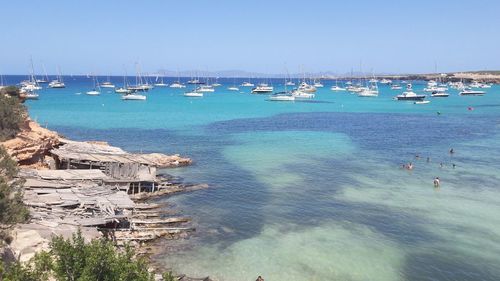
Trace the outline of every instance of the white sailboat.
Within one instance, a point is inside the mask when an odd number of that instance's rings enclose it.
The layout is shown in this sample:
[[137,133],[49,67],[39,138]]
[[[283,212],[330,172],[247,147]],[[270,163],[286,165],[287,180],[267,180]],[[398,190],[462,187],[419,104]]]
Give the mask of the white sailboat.
[[158,77],[159,79],[158,75],[156,78],[156,83],[153,85],[156,87],[166,87],[169,85],[165,83],[164,82],[164,78],[165,74],[163,72],[163,75],[161,77],[159,83],[158,81]]
[[333,85],[330,89],[333,91],[346,91],[346,89],[339,86],[338,83],[338,79],[335,79],[335,85]]
[[124,95],[120,98],[123,100],[146,100],[146,96],[144,95],[139,94],[135,93],[129,93]]
[[115,85],[110,82],[110,77],[108,74],[107,79],[107,81],[106,81],[102,83],[101,83],[100,87],[105,88],[115,88]]
[[57,71],[58,73],[57,78],[51,81],[48,85],[51,88],[65,88],[65,83],[63,81],[60,69],[61,68],[57,67]]
[[100,95],[100,87],[98,82],[96,76],[93,76],[93,89],[91,91],[87,91],[85,94],[87,95],[94,96]]

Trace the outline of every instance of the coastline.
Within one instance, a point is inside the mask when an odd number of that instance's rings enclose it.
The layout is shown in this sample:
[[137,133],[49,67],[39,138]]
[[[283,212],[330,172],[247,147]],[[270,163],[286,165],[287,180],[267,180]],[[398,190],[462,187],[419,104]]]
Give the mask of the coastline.
[[[144,154],[129,153],[100,141],[75,142],[64,138],[56,132],[44,128],[26,115],[15,138],[0,143],[18,164],[20,169],[18,177],[24,181],[23,190],[23,200],[29,209],[31,217],[27,223],[13,225],[11,232],[13,240],[6,248],[11,252],[4,256],[26,262],[38,252],[48,249],[51,237],[58,236],[68,238],[79,229],[87,242],[93,239],[106,237],[115,241],[118,248],[128,243],[136,249],[136,253],[148,259],[159,250],[149,246],[150,242],[162,239],[183,239],[196,229],[190,225],[191,218],[181,216],[164,204],[149,203],[149,199],[163,197],[182,192],[189,192],[209,188],[206,184],[187,184],[170,182],[168,175],[157,173],[157,169],[192,165],[192,160],[178,155],[167,155],[158,153]],[[81,152],[82,149],[87,149],[82,158],[72,162],[61,156],[65,153]],[[177,280],[210,280],[208,277],[197,279],[179,275]],[[151,270],[158,271],[158,264],[150,260]],[[128,176],[123,170],[110,169],[117,166],[127,167]],[[88,214],[89,207],[94,208],[92,216]],[[84,157],[105,159],[90,160]],[[76,213],[86,213],[81,216]],[[151,182],[151,186],[144,183]],[[103,201],[104,196],[108,201]]]

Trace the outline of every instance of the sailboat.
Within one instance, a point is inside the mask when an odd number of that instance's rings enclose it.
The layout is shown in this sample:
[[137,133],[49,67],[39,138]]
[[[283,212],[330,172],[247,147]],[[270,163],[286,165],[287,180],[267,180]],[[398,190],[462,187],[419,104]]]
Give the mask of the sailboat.
[[335,85],[330,88],[333,91],[346,91],[346,89],[339,86],[338,85],[338,79],[335,79]]
[[97,80],[96,76],[93,76],[93,89],[90,91],[88,91],[84,94],[93,96],[100,95],[100,89],[99,84]]
[[65,88],[65,85],[62,78],[61,72],[59,66],[57,69],[58,73],[57,78],[49,83],[48,86],[51,88]]
[[48,83],[49,79],[47,73],[43,64],[42,63],[42,67],[44,72],[44,77],[46,78],[37,79],[37,81],[36,79],[37,83],[42,84]]
[[146,100],[146,96],[144,95],[139,94],[135,92],[133,93],[128,93],[122,96],[121,100]]
[[356,94],[360,97],[378,97],[379,93],[378,89],[377,80],[373,78],[369,81],[369,85],[366,86],[368,87],[364,87],[363,90]]
[[239,89],[236,85],[236,78],[233,78],[233,86],[228,87],[227,89],[230,91],[239,91]]
[[106,81],[102,83],[101,83],[100,87],[105,88],[115,88],[115,85],[110,82],[110,77],[108,74],[107,79],[107,81]]
[[123,77],[123,87],[117,88],[115,89],[115,93],[124,94],[128,94],[132,92],[132,91],[128,89],[128,84],[126,78],[126,71],[125,74]]
[[[293,94],[293,93],[288,92],[287,89],[286,83],[285,84],[285,91],[272,94],[267,100],[270,101],[295,101],[296,97]],[[284,80],[286,81],[286,79]]]
[[169,85],[163,82],[165,81],[163,80],[165,75],[164,72],[160,79],[160,82],[158,82],[158,78],[159,78],[157,75],[156,80],[156,84],[155,82],[154,86],[159,87],[166,87]]

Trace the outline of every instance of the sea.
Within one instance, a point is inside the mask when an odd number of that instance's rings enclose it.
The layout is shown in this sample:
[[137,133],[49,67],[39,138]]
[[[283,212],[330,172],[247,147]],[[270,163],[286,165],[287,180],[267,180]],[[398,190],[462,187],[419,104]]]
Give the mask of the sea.
[[[184,215],[192,217],[196,232],[187,239],[164,242],[155,261],[179,273],[225,281],[255,280],[260,275],[266,280],[341,280],[345,281],[442,280],[500,280],[500,85],[495,85],[483,96],[460,96],[457,90],[450,89],[448,98],[426,98],[431,103],[425,104],[393,100],[402,90],[393,90],[387,85],[379,85],[380,95],[375,98],[361,98],[347,92],[332,92],[329,87],[346,81],[323,81],[324,87],[319,88],[314,99],[291,102],[270,102],[265,95],[251,95],[249,87],[240,87],[239,91],[228,91],[228,87],[247,81],[255,83],[268,82],[278,91],[285,90],[284,79],[219,78],[221,86],[199,98],[183,97],[184,89],[156,88],[146,93],[147,101],[124,101],[111,89],[102,88],[101,96],[88,96],[83,93],[92,89],[92,79],[84,76],[64,76],[67,88],[39,90],[40,99],[25,102],[31,117],[42,125],[74,140],[101,140],[134,152],[158,152],[192,157],[194,165],[162,171],[188,183],[207,183],[210,188],[157,200],[169,202]],[[12,84],[24,80],[25,76],[6,76],[4,80]],[[422,94],[425,81],[412,81],[414,90]],[[124,77],[111,77],[110,81],[122,87]],[[441,186],[435,189],[433,181],[438,176]],[[404,169],[403,165],[412,162],[413,170]],[[165,83],[172,83],[177,78],[165,78]]]

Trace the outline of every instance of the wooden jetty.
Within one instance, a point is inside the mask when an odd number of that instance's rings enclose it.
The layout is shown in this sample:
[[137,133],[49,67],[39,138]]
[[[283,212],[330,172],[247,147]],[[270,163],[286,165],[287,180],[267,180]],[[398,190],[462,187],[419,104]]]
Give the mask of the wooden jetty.
[[64,229],[64,234],[73,233],[77,228],[84,229],[83,233],[93,233],[86,238],[95,237],[97,232],[117,242],[117,244],[151,241],[160,237],[171,239],[182,237],[195,230],[190,224],[190,218],[178,216],[176,212],[165,208],[167,204],[144,203],[134,202],[134,200],[142,201],[151,197],[206,188],[206,185],[185,185],[169,182],[168,178],[157,175],[157,170],[161,168],[189,165],[192,160],[175,155],[171,156],[160,154],[136,154],[126,152],[119,148],[100,143],[91,143],[62,140],[61,145],[51,150],[49,157],[53,158],[53,170],[22,169],[18,176],[24,179],[24,202],[29,207],[32,219],[30,225],[25,230],[31,233],[52,233],[52,235],[59,235],[58,229]]

